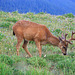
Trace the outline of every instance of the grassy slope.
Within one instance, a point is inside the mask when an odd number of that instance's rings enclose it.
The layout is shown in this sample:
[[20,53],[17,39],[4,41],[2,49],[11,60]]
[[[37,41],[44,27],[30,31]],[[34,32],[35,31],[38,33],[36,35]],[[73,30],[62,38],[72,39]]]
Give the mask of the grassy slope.
[[71,32],[75,30],[75,18],[67,18],[64,16],[56,16],[48,14],[42,13],[36,14],[30,13],[24,14],[20,14],[17,12],[8,13],[4,12],[1,11],[0,14],[0,73],[1,73],[0,75],[7,75],[5,74],[10,75],[10,74],[13,75],[75,75],[75,45],[75,41],[73,41],[73,45],[69,45],[68,51],[68,55],[67,56],[63,56],[60,49],[56,47],[50,46],[49,45],[43,46],[42,51],[42,58],[39,58],[38,55],[38,51],[35,45],[35,43],[30,42],[28,46],[28,48],[30,52],[33,56],[32,58],[28,58],[28,56],[25,51],[21,47],[19,51],[20,53],[20,57],[16,56],[16,48],[15,46],[17,42],[16,37],[12,35],[12,26],[19,20],[26,20],[31,21],[37,23],[46,25],[51,32],[56,36],[61,36],[61,33],[64,33],[65,35],[65,32],[69,34],[68,35],[67,39],[69,39],[71,35]]

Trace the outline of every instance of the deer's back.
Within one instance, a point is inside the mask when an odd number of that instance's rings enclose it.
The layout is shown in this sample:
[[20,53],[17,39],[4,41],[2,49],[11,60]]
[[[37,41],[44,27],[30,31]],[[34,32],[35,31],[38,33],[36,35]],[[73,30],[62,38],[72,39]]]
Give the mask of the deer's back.
[[42,41],[42,40],[46,40],[48,37],[52,35],[49,30],[48,30],[46,26],[38,24],[33,22],[22,20],[23,21],[19,21],[13,26],[13,30],[17,36],[20,36],[26,39],[27,40],[31,40],[38,39]]

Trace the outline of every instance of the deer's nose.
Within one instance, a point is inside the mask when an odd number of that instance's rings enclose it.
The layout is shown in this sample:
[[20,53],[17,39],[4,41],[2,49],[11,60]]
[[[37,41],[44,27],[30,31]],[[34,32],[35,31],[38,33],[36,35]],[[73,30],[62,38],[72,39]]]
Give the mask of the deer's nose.
[[66,55],[66,53],[62,54],[65,55]]

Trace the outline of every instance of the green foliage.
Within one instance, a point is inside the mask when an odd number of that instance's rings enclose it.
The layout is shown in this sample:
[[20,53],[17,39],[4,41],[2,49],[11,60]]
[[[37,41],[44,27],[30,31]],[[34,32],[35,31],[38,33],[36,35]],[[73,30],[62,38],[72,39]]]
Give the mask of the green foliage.
[[[11,29],[13,25],[14,25],[17,20],[26,20],[41,24],[44,24],[51,32],[52,33],[57,36],[61,36],[62,31],[64,34],[67,33],[68,33],[67,39],[69,39],[71,36],[71,31],[74,31],[75,29],[75,18],[69,18],[64,16],[60,16],[56,15],[58,16],[42,13],[36,14],[30,13],[32,12],[25,14],[21,14],[16,11],[16,12],[9,13],[3,12],[1,10],[0,15],[1,13],[0,18],[1,16],[0,21],[0,71],[1,75],[71,75],[75,75],[74,69],[75,70],[74,66],[75,60],[75,42],[73,41],[72,40],[73,44],[74,45],[69,45],[68,47],[68,51],[66,56],[62,55],[62,54],[61,50],[57,47],[55,47],[49,44],[47,45],[42,46],[42,58],[36,57],[39,55],[38,50],[34,42],[32,41],[29,42],[28,47],[29,52],[34,56],[37,56],[35,57],[27,58],[29,57],[28,55],[22,47],[23,41],[22,43],[19,50],[19,56],[16,55],[16,45],[17,41],[15,36],[12,35],[12,29]],[[11,71],[11,74],[10,73]]]
[[0,55],[0,61],[5,63],[11,66],[12,66],[14,62],[11,57],[10,57],[6,55]]
[[47,55],[46,58],[48,60],[50,60],[54,62],[57,62],[65,59],[68,58],[68,57],[56,54],[52,55]]
[[41,58],[37,57],[39,58],[36,57],[32,57],[32,58],[27,59],[27,63],[37,67],[41,66],[39,67],[43,67],[47,66],[47,63],[45,59]]
[[35,15],[31,12],[28,12],[27,15]]
[[12,68],[11,68],[4,63],[1,63],[0,61],[0,75],[13,75],[13,71]]
[[23,60],[23,61],[27,60],[25,58],[21,58],[20,56],[15,55],[11,57],[15,62],[15,63],[20,62]]
[[57,18],[62,20],[63,18],[65,21],[65,17],[63,16],[57,16]]
[[17,15],[18,13],[18,11],[15,11],[11,13]]
[[18,21],[16,18],[7,18],[6,21],[13,22],[14,22],[14,23]]
[[53,31],[53,34],[57,35],[62,33],[62,30],[58,29],[57,29]]
[[0,17],[2,15],[6,15],[7,13],[3,11],[0,11]]
[[0,31],[0,42],[1,40],[4,36]]
[[24,73],[19,70],[13,69],[12,69],[13,71],[13,75],[24,75]]
[[70,54],[69,52],[69,56],[72,58],[74,58],[75,56],[75,52],[71,52]]
[[44,70],[33,68],[28,70],[27,70],[25,75],[48,75],[46,68],[45,70]]
[[37,13],[40,14],[44,14],[44,12],[39,12],[41,13]]
[[68,19],[68,20],[71,24],[73,21],[73,19]]
[[0,25],[0,27],[7,28],[12,24],[9,22],[1,22]]
[[0,75],[24,75],[24,73],[11,67],[6,64],[2,62],[0,62]]
[[67,72],[71,71],[74,75],[75,71],[75,60],[70,58],[67,58],[69,59],[59,61],[56,66],[56,68],[64,70],[62,69],[65,69],[66,73]]
[[33,41],[29,41],[29,43],[33,44],[35,42]]
[[25,18],[34,19],[35,18],[33,14],[34,13],[28,13],[23,16]]
[[68,18],[74,18],[74,15],[72,13],[68,13],[68,14],[63,15]]

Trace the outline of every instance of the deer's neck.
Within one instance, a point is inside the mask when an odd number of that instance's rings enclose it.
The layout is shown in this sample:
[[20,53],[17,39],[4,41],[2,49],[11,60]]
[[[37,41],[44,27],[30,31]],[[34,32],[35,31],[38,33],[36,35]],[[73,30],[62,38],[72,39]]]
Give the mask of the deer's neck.
[[55,46],[59,46],[59,42],[60,42],[58,38],[53,35],[52,36],[48,38],[48,42],[53,45]]

